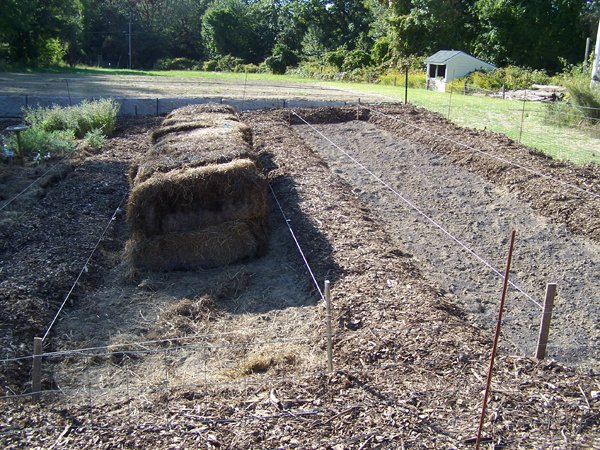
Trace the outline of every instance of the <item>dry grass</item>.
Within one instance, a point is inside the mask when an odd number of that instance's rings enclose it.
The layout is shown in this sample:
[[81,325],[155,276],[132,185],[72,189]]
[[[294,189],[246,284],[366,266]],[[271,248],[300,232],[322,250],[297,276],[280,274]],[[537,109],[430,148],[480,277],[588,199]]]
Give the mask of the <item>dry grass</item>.
[[267,344],[252,351],[235,367],[226,371],[225,374],[232,379],[238,379],[249,375],[282,372],[293,372],[295,367],[301,364],[302,356],[306,351],[301,347],[297,345],[283,344]]

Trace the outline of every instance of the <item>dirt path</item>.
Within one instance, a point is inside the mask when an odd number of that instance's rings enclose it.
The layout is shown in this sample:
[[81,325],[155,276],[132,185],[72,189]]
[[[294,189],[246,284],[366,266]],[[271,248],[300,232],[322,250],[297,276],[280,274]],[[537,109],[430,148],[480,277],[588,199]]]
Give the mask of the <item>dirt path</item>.
[[186,78],[167,76],[122,75],[92,74],[80,75],[0,73],[0,95],[42,95],[85,97],[107,96],[132,98],[191,97],[251,99],[279,99],[294,100],[298,99],[321,100],[357,101],[357,98],[377,100],[379,96],[372,94],[350,92],[314,82],[299,83],[258,80],[248,79],[228,80],[197,78]]
[[[600,274],[597,269],[600,259],[600,246],[568,231],[564,225],[551,223],[504,189],[486,181],[480,176],[455,165],[444,156],[380,130],[368,123],[355,121],[341,124],[317,125],[317,129],[450,233],[501,272],[503,268],[510,229],[515,228],[518,233],[511,280],[536,301],[542,304],[546,282],[556,282],[558,287],[549,351],[550,356],[566,362],[595,367],[600,359],[600,310],[599,306]],[[429,277],[455,296],[477,323],[491,330],[495,321],[501,281],[497,275],[357,164],[307,126],[302,126],[299,132],[326,160],[331,168],[353,186],[355,192],[378,212],[379,218],[397,241],[403,243],[425,268]],[[534,355],[541,309],[529,299],[513,290],[507,304],[504,331],[506,340],[518,354]]]

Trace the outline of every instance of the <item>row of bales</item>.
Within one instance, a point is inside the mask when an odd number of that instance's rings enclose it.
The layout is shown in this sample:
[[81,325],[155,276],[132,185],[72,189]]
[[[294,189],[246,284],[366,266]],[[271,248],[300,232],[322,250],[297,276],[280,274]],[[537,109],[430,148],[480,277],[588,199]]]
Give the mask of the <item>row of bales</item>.
[[267,184],[256,163],[252,147],[252,131],[248,126],[240,122],[233,109],[225,105],[210,104],[189,106],[172,111],[152,134],[152,147],[130,171],[129,177],[131,190],[127,207],[127,215],[131,233],[126,249],[127,258],[133,268],[157,271],[174,270],[188,270],[221,266],[263,254],[266,250],[269,234],[268,213],[266,196]]

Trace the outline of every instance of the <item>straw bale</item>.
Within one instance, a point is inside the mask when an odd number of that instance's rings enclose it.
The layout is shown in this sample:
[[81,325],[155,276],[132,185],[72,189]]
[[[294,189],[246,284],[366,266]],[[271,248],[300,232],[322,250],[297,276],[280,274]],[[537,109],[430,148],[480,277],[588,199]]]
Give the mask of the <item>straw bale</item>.
[[180,133],[197,129],[208,128],[223,128],[227,129],[236,128],[247,128],[235,115],[223,114],[209,114],[205,113],[191,118],[186,117],[182,118],[175,118],[165,119],[161,124],[161,126],[152,133],[151,138],[153,143],[159,141],[163,136],[174,133]]
[[212,113],[227,114],[234,115],[236,112],[234,108],[228,105],[215,103],[206,103],[208,104],[187,105],[189,106],[182,107],[172,111],[166,116],[166,119],[176,118],[189,117],[194,118],[200,114],[207,113]]
[[139,165],[135,165],[130,168],[129,175],[130,184],[136,185],[146,180],[159,173],[166,173],[181,168],[193,168],[217,164],[225,164],[240,159],[252,159],[254,156],[249,147],[245,147],[218,145],[212,145],[202,153],[195,153],[189,152],[184,149],[172,153],[160,155]]
[[191,232],[205,227],[235,220],[247,220],[267,216],[266,188],[266,180],[251,160],[243,159],[224,164],[217,164],[200,167],[179,169],[164,173],[158,173],[138,184],[132,189],[128,203],[128,220],[133,232],[149,237],[176,232]]
[[155,133],[160,136],[154,142],[154,152],[160,152],[169,151],[170,148],[175,147],[184,146],[188,148],[192,151],[201,151],[205,141],[213,139],[220,139],[224,138],[237,139],[241,142],[252,146],[252,130],[246,125],[237,121],[222,121],[217,125],[203,127],[195,126],[195,128],[181,129],[177,126],[166,127],[164,130],[174,130],[167,133],[161,134],[163,129],[158,129]]
[[246,221],[231,221],[210,226],[194,231],[175,233],[170,233],[149,238],[135,233],[126,245],[126,257],[132,266],[141,269],[157,271],[184,270],[218,267],[264,254],[266,250],[268,231],[268,224],[265,217]]

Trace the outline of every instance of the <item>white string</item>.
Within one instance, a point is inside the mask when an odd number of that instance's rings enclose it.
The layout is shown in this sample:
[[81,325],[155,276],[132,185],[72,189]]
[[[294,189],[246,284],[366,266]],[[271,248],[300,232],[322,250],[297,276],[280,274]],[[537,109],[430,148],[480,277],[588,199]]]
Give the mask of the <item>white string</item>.
[[[346,155],[350,159],[359,166],[403,201],[446,235],[462,247],[468,252],[491,270],[503,280],[505,275],[498,270],[468,246],[448,231],[436,221],[429,216],[413,203],[407,199],[399,192],[394,188],[375,174],[365,166],[354,158],[313,126],[292,110],[292,113],[310,127],[332,145]],[[534,299],[513,282],[509,281],[511,286],[540,308],[543,309],[542,305]]]
[[32,187],[35,184],[56,167],[62,162],[62,159],[56,163],[50,167],[50,168],[31,183],[21,191],[8,201],[5,203],[0,207],[0,212],[4,209]]
[[91,259],[101,242],[113,221],[115,220],[116,216],[128,194],[127,192],[121,200],[119,204],[95,245],[82,268],[79,273],[75,281],[62,303],[60,307],[55,316],[48,327],[42,339],[42,342],[45,341],[51,329],[58,318],[64,307],[71,295],[84,272],[88,270],[88,265]]
[[298,241],[293,230],[290,225],[290,219],[287,218],[285,213],[270,183],[269,182],[269,187],[272,194],[277,204],[287,226],[308,271],[316,288],[320,295],[323,302],[326,302],[324,295],[308,262]]

